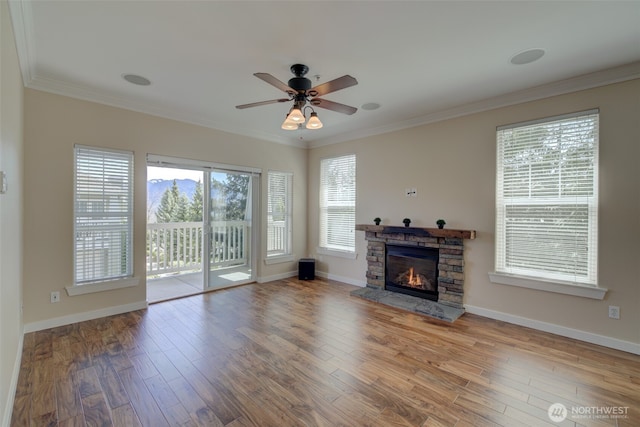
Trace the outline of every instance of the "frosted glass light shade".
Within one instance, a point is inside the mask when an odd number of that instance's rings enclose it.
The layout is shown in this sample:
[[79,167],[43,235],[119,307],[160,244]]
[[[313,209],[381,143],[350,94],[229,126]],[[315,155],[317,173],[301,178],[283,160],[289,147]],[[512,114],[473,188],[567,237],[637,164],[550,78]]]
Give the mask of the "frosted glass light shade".
[[316,112],[312,112],[308,121],[306,125],[307,130],[308,129],[313,129],[311,130],[319,129],[323,127],[322,123],[318,117]]
[[281,128],[285,130],[297,130],[299,126],[298,127],[298,123],[296,123],[290,120],[288,115],[287,117],[283,123],[282,122]]
[[300,109],[298,108],[294,108],[289,114],[286,119],[297,123],[303,123],[305,122],[305,118]]

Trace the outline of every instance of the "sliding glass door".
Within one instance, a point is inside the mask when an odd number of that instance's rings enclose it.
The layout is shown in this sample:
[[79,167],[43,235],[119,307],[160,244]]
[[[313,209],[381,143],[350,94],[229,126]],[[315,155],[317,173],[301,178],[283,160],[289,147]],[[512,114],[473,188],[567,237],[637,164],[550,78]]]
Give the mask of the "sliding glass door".
[[[257,262],[255,250],[259,233],[256,225],[259,212],[260,169],[250,168],[147,154],[148,170],[147,276],[154,280],[155,289],[147,288],[150,301],[157,301],[192,293],[249,283],[255,280]],[[178,287],[189,288],[190,292],[176,293]]]
[[220,288],[252,282],[255,278],[256,263],[253,255],[255,244],[256,229],[254,222],[257,205],[259,185],[259,175],[251,172],[234,171],[219,169],[213,169],[208,174],[206,193],[209,197],[205,201],[207,245],[206,251],[205,286],[210,289],[215,288]]

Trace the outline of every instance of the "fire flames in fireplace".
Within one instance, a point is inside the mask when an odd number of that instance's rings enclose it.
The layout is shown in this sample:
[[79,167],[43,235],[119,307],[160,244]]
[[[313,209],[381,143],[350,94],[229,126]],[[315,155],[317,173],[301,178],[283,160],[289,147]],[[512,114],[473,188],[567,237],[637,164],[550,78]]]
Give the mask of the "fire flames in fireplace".
[[439,249],[427,247],[392,245],[386,244],[385,271],[385,290],[402,293],[422,298],[438,301],[438,271]]
[[433,284],[429,281],[425,275],[419,273],[415,273],[413,266],[410,269],[400,274],[396,278],[395,283],[399,285],[413,288],[418,289],[428,290],[433,289]]

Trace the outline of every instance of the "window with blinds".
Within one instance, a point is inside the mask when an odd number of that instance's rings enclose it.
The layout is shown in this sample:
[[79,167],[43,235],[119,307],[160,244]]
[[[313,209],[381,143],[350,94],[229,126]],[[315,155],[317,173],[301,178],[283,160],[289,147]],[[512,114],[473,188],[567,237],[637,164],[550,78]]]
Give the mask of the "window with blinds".
[[74,219],[74,232],[75,236],[74,255],[74,283],[78,285],[132,277],[133,187],[133,153],[75,145]]
[[268,171],[267,218],[267,257],[273,257],[291,255],[292,227],[291,229],[292,208],[292,174],[283,172]]
[[583,285],[597,286],[598,174],[599,110],[593,110],[497,128],[496,248],[496,272]]
[[339,157],[325,159],[321,160],[320,183],[320,248],[351,252],[355,252],[355,218],[356,196],[356,155],[347,155]]

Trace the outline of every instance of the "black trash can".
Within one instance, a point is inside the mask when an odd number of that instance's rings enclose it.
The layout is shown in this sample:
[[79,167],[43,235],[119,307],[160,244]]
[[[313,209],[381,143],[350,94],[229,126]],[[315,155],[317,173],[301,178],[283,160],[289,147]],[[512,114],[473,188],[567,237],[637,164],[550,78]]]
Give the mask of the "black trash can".
[[298,276],[299,280],[315,280],[315,259],[311,258],[301,258],[299,261],[299,274]]

